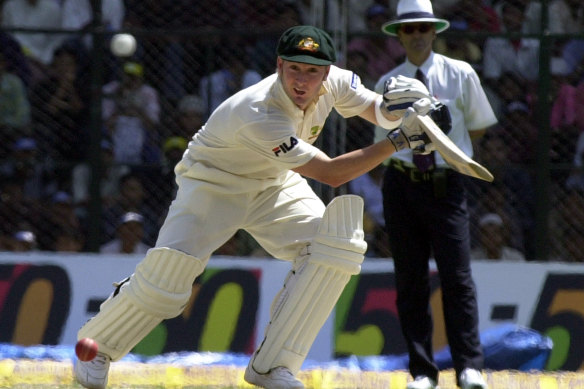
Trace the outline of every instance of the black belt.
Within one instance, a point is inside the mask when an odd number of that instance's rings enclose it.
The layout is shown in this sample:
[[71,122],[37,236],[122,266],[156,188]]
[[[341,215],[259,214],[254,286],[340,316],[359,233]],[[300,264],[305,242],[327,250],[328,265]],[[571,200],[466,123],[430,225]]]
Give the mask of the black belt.
[[390,159],[389,166],[401,172],[407,176],[412,182],[425,182],[434,180],[434,175],[440,175],[445,176],[449,169],[443,168],[437,168],[435,167],[425,172],[421,171],[415,167],[406,165],[402,160],[394,159]]

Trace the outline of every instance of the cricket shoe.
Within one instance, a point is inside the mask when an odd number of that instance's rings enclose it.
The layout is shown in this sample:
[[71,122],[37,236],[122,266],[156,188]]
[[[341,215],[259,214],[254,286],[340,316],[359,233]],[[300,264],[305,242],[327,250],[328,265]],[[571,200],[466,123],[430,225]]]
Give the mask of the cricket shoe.
[[245,371],[244,378],[246,382],[267,389],[303,389],[304,385],[300,380],[296,379],[289,369],[285,367],[278,367],[271,369],[267,374],[260,374],[253,369],[251,361]]
[[75,376],[78,382],[84,387],[90,389],[105,389],[108,381],[108,374],[110,363],[110,359],[106,354],[98,353],[96,357],[90,361],[85,362],[78,360],[77,361],[74,367]]
[[432,379],[426,376],[417,376],[413,381],[407,384],[406,388],[409,389],[439,389],[436,382]]
[[461,389],[488,389],[487,385],[482,376],[481,372],[475,369],[469,368],[465,368],[461,373],[459,377],[459,385]]

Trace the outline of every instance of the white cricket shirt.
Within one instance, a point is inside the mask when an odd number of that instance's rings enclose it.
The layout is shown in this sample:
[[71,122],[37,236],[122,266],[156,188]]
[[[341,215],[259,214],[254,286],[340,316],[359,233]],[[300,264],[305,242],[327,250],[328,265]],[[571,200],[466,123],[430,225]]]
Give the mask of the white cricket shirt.
[[317,149],[313,144],[320,134],[327,118],[333,108],[343,117],[351,117],[361,113],[376,100],[378,95],[361,84],[359,77],[350,71],[331,65],[329,74],[321,89],[319,97],[304,111],[298,108],[286,94],[277,73],[269,76],[258,83],[237,93],[222,103],[212,114],[203,128],[194,135],[182,160],[177,167],[177,171],[190,177],[221,185],[226,191],[241,192],[279,184],[283,182],[289,170],[305,164],[317,154]]

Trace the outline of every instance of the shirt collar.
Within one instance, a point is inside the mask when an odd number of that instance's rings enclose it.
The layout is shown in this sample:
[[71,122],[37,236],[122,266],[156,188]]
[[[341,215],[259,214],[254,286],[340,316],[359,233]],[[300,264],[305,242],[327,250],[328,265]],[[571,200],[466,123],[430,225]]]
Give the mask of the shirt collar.
[[414,76],[417,70],[419,67],[426,77],[427,77],[434,60],[435,54],[432,50],[427,60],[420,66],[417,66],[412,63],[407,59],[405,60],[406,68],[411,74],[411,77],[415,77]]
[[[285,110],[291,112],[295,112],[302,111],[288,96],[285,91],[280,78],[278,74],[275,84],[274,91],[275,98],[282,103]],[[317,103],[319,98],[323,95],[329,93],[329,89],[327,86],[326,80],[322,85],[319,91],[318,95],[306,109],[306,113],[312,112]]]
[[311,113],[315,110],[316,106],[317,103],[320,97],[325,94],[329,92],[325,85],[327,83],[325,82],[324,81],[321,87],[317,96],[307,108],[305,111],[306,115]]

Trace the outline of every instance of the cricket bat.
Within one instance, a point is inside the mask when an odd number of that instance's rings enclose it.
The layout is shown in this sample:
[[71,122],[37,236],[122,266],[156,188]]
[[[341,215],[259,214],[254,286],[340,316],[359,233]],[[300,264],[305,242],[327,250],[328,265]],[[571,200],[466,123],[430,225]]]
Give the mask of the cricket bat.
[[435,146],[436,149],[451,168],[463,174],[490,182],[494,181],[494,177],[486,168],[469,157],[453,143],[450,139],[435,123],[430,116],[425,116],[417,115],[416,119]]

